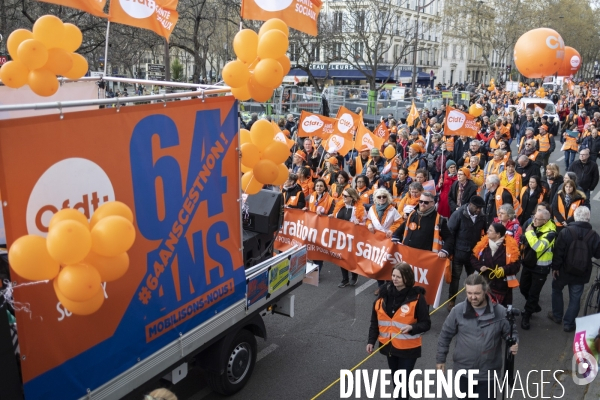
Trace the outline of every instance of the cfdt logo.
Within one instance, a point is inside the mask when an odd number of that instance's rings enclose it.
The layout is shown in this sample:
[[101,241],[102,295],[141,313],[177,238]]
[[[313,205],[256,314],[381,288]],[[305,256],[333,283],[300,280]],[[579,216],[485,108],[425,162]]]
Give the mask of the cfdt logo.
[[324,123],[321,119],[314,115],[311,115],[304,119],[302,123],[303,130],[308,133],[310,133],[314,132],[323,127]]
[[49,222],[53,215],[61,209],[70,208],[81,211],[89,219],[95,210],[103,203],[115,200],[114,190],[109,178],[101,167],[89,160],[81,158],[68,158],[53,165],[43,173],[36,183],[30,195],[27,206],[26,219],[28,233],[40,235],[45,237],[48,231]]
[[464,124],[466,119],[464,115],[456,110],[452,110],[449,114],[447,118],[447,123],[450,130],[454,131],[459,129],[463,127]]
[[287,8],[292,4],[293,0],[255,0],[255,3],[261,8],[266,11],[272,12],[281,11]]
[[354,122],[351,115],[347,113],[345,113],[339,118],[338,125],[338,130],[342,133],[346,133],[353,127],[354,123]]
[[154,0],[120,0],[120,4],[123,9],[127,14],[133,18],[139,19],[143,19],[151,16],[155,12],[156,4]]

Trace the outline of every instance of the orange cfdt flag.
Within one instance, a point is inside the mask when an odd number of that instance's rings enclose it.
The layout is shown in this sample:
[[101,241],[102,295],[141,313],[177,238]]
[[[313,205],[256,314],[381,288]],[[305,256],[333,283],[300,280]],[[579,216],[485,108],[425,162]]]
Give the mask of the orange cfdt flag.
[[380,149],[383,144],[385,139],[379,137],[369,131],[364,125],[360,125],[357,130],[356,143],[355,147],[359,150],[362,146],[366,146],[370,149],[374,147]]
[[157,35],[165,37],[167,42],[178,20],[178,13],[176,10],[179,0],[112,0],[110,4],[109,15],[109,21],[123,24],[154,31]]
[[246,19],[267,21],[272,18],[278,18],[286,22],[290,27],[313,36],[317,36],[318,30],[317,21],[322,4],[321,0],[242,0],[241,14],[242,18]]
[[410,111],[407,117],[406,122],[408,126],[412,126],[414,123],[414,122],[419,116],[419,115],[415,104],[413,100]]
[[383,140],[387,140],[389,136],[390,133],[388,128],[385,123],[385,122],[382,121],[375,129],[373,133],[376,137],[382,138]]
[[98,17],[106,18],[109,16],[103,12],[106,5],[106,0],[45,0],[40,0],[40,1],[59,5],[77,9],[81,10]]
[[457,135],[462,135],[472,137],[476,137],[478,130],[478,126],[474,117],[469,114],[447,106],[447,114],[445,120],[445,126],[444,135],[450,136]]

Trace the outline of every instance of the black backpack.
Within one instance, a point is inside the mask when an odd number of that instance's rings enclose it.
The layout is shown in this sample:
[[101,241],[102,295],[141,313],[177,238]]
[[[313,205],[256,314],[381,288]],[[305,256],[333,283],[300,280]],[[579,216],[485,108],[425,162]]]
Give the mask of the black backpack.
[[594,229],[590,229],[586,235],[582,237],[577,234],[577,230],[571,227],[566,227],[573,239],[570,244],[567,253],[564,266],[567,273],[577,276],[584,276],[588,271],[588,265],[591,259],[591,255],[589,250],[588,243],[595,233]]

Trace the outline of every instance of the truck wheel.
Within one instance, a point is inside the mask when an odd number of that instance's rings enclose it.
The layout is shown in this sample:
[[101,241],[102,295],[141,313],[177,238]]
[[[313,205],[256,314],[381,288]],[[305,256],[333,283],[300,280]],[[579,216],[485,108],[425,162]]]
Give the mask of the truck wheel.
[[250,378],[256,361],[257,351],[257,344],[256,339],[252,333],[242,328],[236,335],[231,345],[226,353],[219,355],[226,358],[224,374],[219,374],[216,372],[207,372],[207,382],[212,390],[223,395],[231,395],[242,389]]

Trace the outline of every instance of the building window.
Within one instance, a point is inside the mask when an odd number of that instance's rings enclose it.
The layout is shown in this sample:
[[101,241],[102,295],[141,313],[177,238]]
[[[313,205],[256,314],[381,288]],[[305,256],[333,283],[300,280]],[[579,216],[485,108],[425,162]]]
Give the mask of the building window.
[[452,60],[456,60],[457,52],[457,46],[458,45],[454,44],[452,46]]
[[342,49],[342,44],[340,43],[333,43],[332,46],[331,57],[333,60],[337,60],[341,59]]
[[341,32],[342,30],[343,13],[341,12],[334,12],[333,15],[333,30],[337,32]]
[[356,25],[355,23],[356,32],[360,32],[364,31],[365,27],[365,11],[359,11],[356,16]]
[[464,59],[463,52],[464,49],[462,45],[459,48],[459,54],[460,60],[463,60]]
[[310,60],[313,61],[319,62],[320,60],[320,46],[317,44],[313,44],[311,48],[311,51]]
[[359,60],[363,58],[364,47],[364,43],[362,42],[355,42],[354,45],[354,52],[353,57],[354,55],[355,60]]
[[445,44],[443,46],[443,55],[444,59],[448,59],[448,46],[449,45]]

